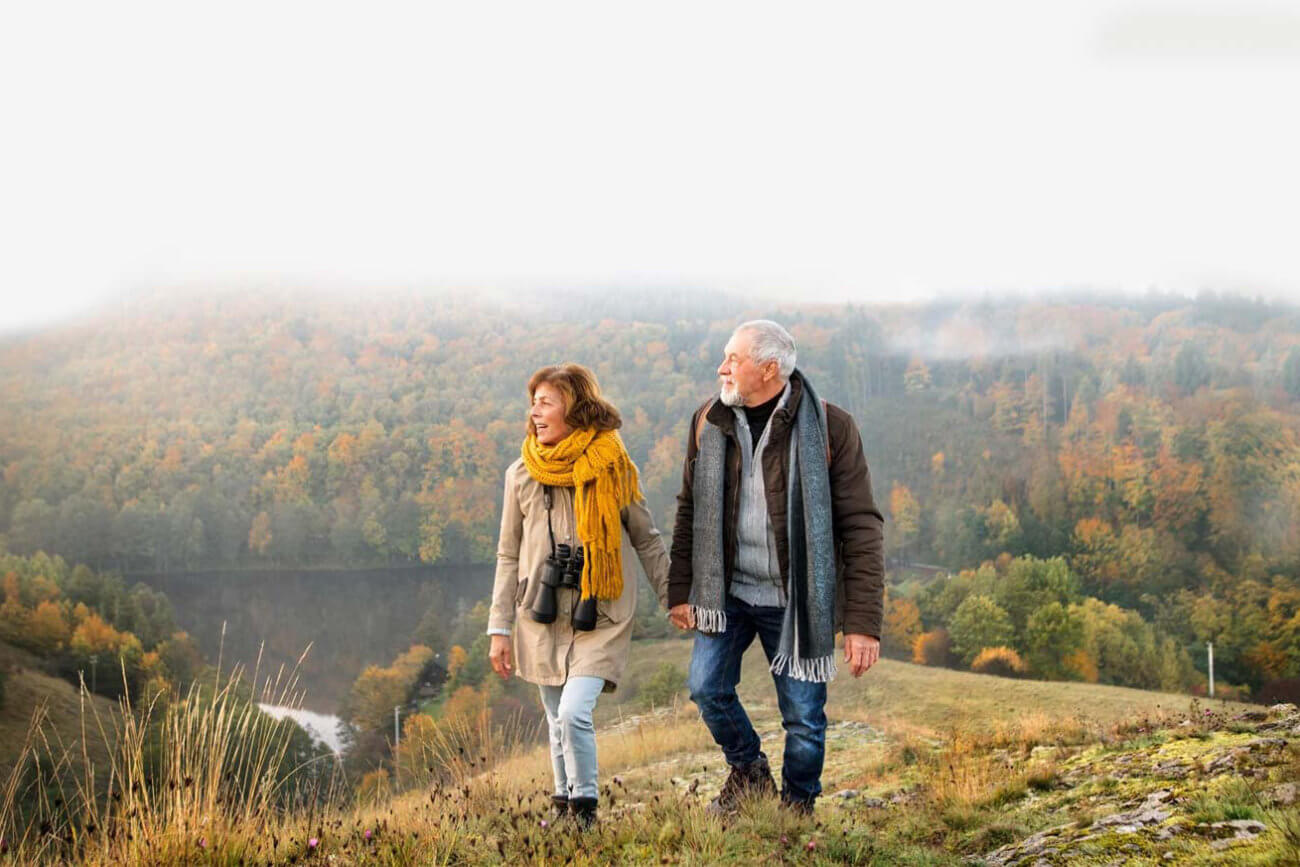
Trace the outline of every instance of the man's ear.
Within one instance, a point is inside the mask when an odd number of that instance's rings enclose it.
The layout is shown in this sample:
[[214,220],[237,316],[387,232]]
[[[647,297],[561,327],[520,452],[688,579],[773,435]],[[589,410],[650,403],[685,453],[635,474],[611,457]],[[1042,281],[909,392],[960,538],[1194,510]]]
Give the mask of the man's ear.
[[764,382],[766,382],[776,378],[779,372],[779,364],[775,361],[770,361],[765,367],[763,376]]

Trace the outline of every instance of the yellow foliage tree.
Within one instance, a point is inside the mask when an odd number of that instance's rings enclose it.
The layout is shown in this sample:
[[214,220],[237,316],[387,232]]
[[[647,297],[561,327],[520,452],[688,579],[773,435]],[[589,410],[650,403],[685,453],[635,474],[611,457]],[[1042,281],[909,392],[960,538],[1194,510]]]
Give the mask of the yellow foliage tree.
[[32,613],[27,624],[27,630],[30,646],[45,652],[58,651],[70,637],[70,630],[64,610],[58,603],[48,600],[40,603]]
[[922,634],[915,639],[913,646],[913,663],[931,666],[941,666],[946,664],[950,656],[951,650],[951,641],[946,629],[939,628]]
[[453,680],[457,674],[467,661],[468,657],[467,651],[461,645],[453,645],[448,653],[448,658],[447,671],[449,680]]
[[893,532],[890,536],[896,549],[900,555],[905,555],[909,545],[919,536],[921,511],[920,504],[907,486],[895,482],[891,489],[889,501]]
[[900,597],[895,599],[891,594],[886,601],[882,640],[882,652],[889,656],[900,658],[907,658],[913,651],[916,640],[923,632],[919,608],[912,600]]

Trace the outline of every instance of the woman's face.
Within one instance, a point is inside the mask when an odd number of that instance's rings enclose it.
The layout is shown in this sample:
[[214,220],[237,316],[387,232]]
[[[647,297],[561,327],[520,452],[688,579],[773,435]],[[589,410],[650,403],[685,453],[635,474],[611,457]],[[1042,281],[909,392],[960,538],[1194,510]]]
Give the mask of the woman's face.
[[549,383],[543,382],[537,386],[533,394],[530,417],[535,429],[538,442],[544,445],[549,446],[557,444],[570,434],[572,429],[565,421],[566,409],[563,396],[559,390]]

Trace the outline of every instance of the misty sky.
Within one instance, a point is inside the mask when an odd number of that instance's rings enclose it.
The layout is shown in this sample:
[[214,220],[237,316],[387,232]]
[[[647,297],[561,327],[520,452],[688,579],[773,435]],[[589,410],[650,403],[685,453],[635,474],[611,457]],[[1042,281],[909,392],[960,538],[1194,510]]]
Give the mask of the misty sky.
[[27,328],[144,287],[272,282],[541,291],[554,287],[696,287],[806,299],[895,301],[959,292],[1077,289],[1197,291],[1205,288],[1300,299],[1298,86],[1300,82],[1300,14],[1281,4],[1049,2],[1002,3],[600,3],[210,3],[14,3],[0,13],[0,99],[7,132],[0,139],[0,329]]

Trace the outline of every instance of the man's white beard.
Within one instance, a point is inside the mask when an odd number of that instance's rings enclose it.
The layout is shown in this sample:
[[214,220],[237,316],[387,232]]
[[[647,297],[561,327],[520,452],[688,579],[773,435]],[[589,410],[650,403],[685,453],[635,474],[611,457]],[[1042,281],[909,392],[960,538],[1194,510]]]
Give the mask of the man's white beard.
[[733,407],[744,405],[744,399],[737,389],[734,384],[729,385],[723,385],[720,392],[720,400],[725,405]]

